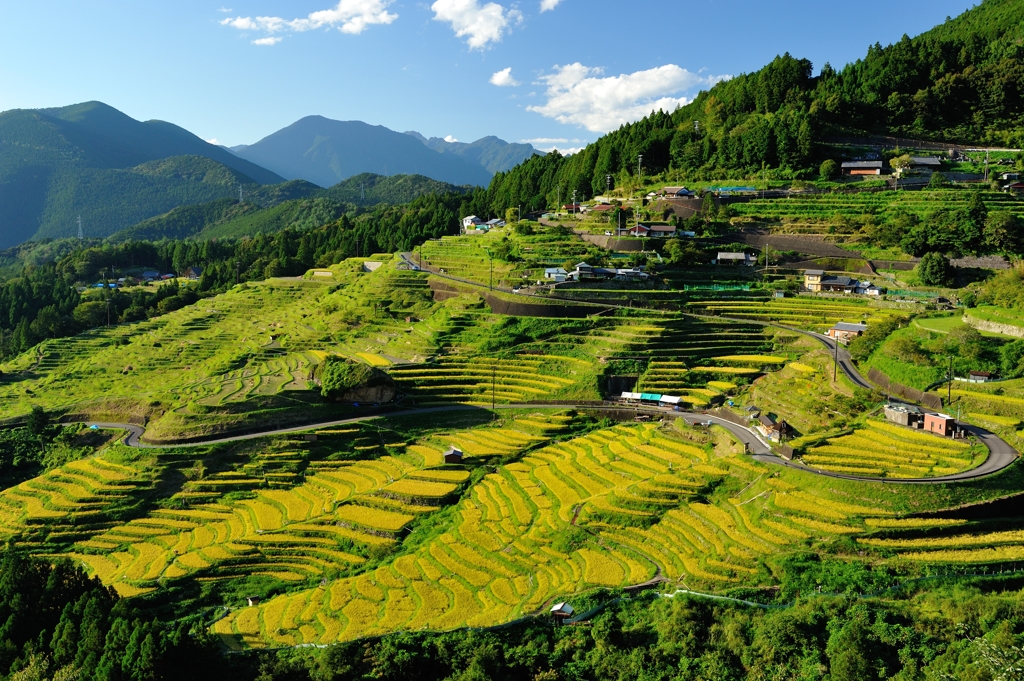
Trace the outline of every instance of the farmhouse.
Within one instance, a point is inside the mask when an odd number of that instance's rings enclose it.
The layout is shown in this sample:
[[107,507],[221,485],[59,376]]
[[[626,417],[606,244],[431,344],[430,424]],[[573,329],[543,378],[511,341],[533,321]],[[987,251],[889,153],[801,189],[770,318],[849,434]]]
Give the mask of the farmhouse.
[[444,462],[447,464],[461,464],[463,461],[464,455],[462,450],[456,447],[452,446],[444,453]]
[[554,268],[546,268],[544,271],[544,279],[553,280],[557,283],[566,281],[568,273],[564,268],[558,267]]
[[572,616],[574,612],[574,608],[566,602],[561,602],[552,606],[549,612],[555,620],[561,623]]
[[826,274],[823,270],[806,270],[804,275],[805,277],[805,287],[808,291],[817,292],[841,292],[850,293],[855,292],[858,287],[861,286],[861,282],[847,276],[834,276]]
[[152,281],[160,277],[159,271],[153,270],[146,270],[141,274],[143,281]]
[[676,232],[676,227],[671,225],[649,225],[639,224],[630,230],[630,234],[634,236],[657,238],[667,238],[675,236]]
[[184,272],[183,276],[187,279],[195,281],[201,278],[203,272],[203,268],[199,267],[190,267]]
[[767,414],[762,414],[757,417],[758,423],[758,430],[767,437],[771,439],[779,439],[787,434],[788,428],[788,424],[783,420],[778,420]]
[[1005,191],[1015,193],[1020,193],[1024,192],[1024,182],[1016,182],[1005,187]]
[[745,253],[727,252],[718,252],[716,260],[711,264],[724,265],[735,265],[752,266],[756,263],[756,259]]
[[925,170],[936,171],[941,168],[941,158],[930,156],[914,156],[910,158],[910,163],[909,168],[913,170]]
[[956,421],[951,415],[926,413],[924,416],[924,430],[947,437],[952,437],[956,431]]
[[590,211],[600,213],[612,211],[616,206],[609,204],[598,204],[589,208]]
[[828,330],[827,335],[841,343],[848,343],[851,339],[863,334],[867,327],[866,323],[862,322],[856,323],[838,322],[833,327]]
[[848,161],[841,164],[842,173],[845,175],[855,176],[862,175],[881,175],[884,165],[883,161]]
[[923,413],[920,408],[912,405],[898,404],[886,404],[884,411],[886,419],[897,424],[909,427],[916,427],[920,428],[923,420]]
[[503,227],[507,224],[504,220],[498,219],[492,219],[483,224],[489,229]]
[[992,380],[992,373],[985,371],[969,371],[968,381],[974,383],[985,383]]
[[662,191],[662,195],[666,196],[687,197],[694,196],[695,192],[689,190],[685,187],[665,187]]
[[473,215],[463,218],[462,224],[464,229],[474,229],[478,226],[484,224],[483,220],[477,216]]

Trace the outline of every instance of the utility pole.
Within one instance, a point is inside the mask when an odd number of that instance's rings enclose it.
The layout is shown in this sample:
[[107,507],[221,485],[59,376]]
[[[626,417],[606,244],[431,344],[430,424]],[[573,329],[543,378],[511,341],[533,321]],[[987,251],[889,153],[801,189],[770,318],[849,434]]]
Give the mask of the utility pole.
[[243,203],[243,198],[244,198],[242,185],[240,183],[239,188],[239,204]]
[[575,220],[576,214],[576,202],[577,190],[574,189],[572,194],[573,216]]
[[985,165],[984,179],[987,183],[989,179],[989,161],[990,151],[986,148],[986,156]]
[[110,325],[110,300],[109,297],[106,301],[107,321],[107,326],[109,329]]
[[951,402],[951,390],[953,378],[952,369],[952,365],[953,359],[952,354],[949,358],[948,383],[947,390],[947,407]]
[[489,290],[493,290],[493,256],[489,250],[487,251],[489,258]]
[[837,380],[838,358],[838,350],[839,342],[838,336],[833,339],[834,343],[834,349],[835,353],[834,358],[834,369],[833,382],[835,383]]
[[495,409],[495,396],[496,374],[496,366],[492,364],[492,384],[491,388],[492,398],[492,413]]
[[77,233],[77,237],[80,242],[84,240],[84,234],[82,225],[82,221],[80,216],[78,216],[77,221],[78,232]]

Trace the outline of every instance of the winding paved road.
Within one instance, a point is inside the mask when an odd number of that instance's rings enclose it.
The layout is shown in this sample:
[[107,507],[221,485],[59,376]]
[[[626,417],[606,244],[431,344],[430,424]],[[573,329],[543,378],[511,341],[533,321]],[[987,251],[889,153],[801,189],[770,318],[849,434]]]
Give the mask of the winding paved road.
[[[936,484],[971,480],[998,472],[1012,464],[1018,457],[1018,452],[995,434],[974,426],[964,426],[989,449],[989,456],[983,464],[971,470],[947,476],[913,479],[894,479],[863,477],[818,470],[782,458],[776,455],[757,431],[711,415],[683,412],[654,407],[640,407],[640,411],[654,415],[679,416],[691,424],[710,422],[726,429],[745,445],[754,459],[764,463],[784,466],[823,476],[866,482],[879,482],[891,484]],[[148,444],[142,441],[145,431],[143,427],[132,424],[97,422],[87,423],[105,429],[119,429],[128,431],[123,443],[129,447],[146,448],[196,447],[247,440],[270,436],[302,432],[316,429],[341,426],[396,416],[403,416],[480,409],[469,405],[450,406],[407,410],[298,426],[183,443]],[[625,408],[620,405],[596,406],[568,404],[522,404],[498,405],[495,409],[579,409],[621,411]]]

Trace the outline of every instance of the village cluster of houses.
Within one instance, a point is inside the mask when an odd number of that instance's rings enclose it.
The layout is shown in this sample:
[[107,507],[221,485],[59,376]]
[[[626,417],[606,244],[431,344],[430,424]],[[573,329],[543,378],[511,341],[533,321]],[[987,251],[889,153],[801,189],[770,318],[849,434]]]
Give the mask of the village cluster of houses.
[[[98,282],[91,287],[96,288],[107,288],[114,289],[137,285],[141,283],[145,284],[162,281],[167,281],[179,278],[178,274],[170,273],[162,273],[157,270],[146,270],[138,276],[127,276],[118,278],[116,281],[108,282]],[[203,267],[190,267],[184,272],[179,277],[192,281],[196,281],[200,279],[203,271]]]
[[848,276],[837,276],[829,275],[823,270],[804,270],[804,286],[806,290],[813,292],[833,292],[872,296],[881,296],[883,291],[868,280],[861,281]]
[[645,272],[643,266],[628,268],[610,268],[596,267],[583,262],[577,264],[575,269],[570,272],[561,267],[545,268],[544,277],[548,282],[559,283],[570,281],[594,281],[607,280],[630,281],[640,281],[648,279],[649,275]]

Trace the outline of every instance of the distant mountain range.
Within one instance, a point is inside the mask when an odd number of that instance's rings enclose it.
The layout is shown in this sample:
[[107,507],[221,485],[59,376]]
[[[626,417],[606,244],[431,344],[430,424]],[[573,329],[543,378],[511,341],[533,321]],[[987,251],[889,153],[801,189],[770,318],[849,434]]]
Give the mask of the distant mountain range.
[[[504,170],[536,152],[530,145],[509,144],[491,136],[470,144],[451,143],[354,121],[342,122],[315,116],[306,118],[254,144],[232,150],[209,143],[178,126],[160,120],[140,122],[101,102],[90,102],[59,108],[0,112],[0,248],[7,248],[29,240],[75,236],[80,215],[85,235],[105,237],[180,207],[237,198],[240,187],[249,201],[263,207],[318,196],[340,202],[372,204],[404,196],[407,202],[424,191],[459,191],[455,185],[486,185],[497,170]],[[366,176],[356,186],[349,182],[333,192],[323,190],[362,173],[422,176],[385,182]],[[169,233],[193,232],[199,215],[221,215],[213,221],[220,223],[225,217],[220,210],[198,211]],[[150,223],[141,233],[161,233]]]
[[457,185],[486,185],[495,172],[509,169],[538,152],[530,145],[507,143],[495,137],[487,137],[470,144],[450,143],[438,138],[427,139],[418,133],[399,133],[382,126],[374,126],[358,121],[338,121],[318,116],[308,116],[254,144],[231,148],[237,155],[289,179],[304,179],[324,187],[329,187],[356,174],[368,172],[384,175],[407,174],[424,176]]

